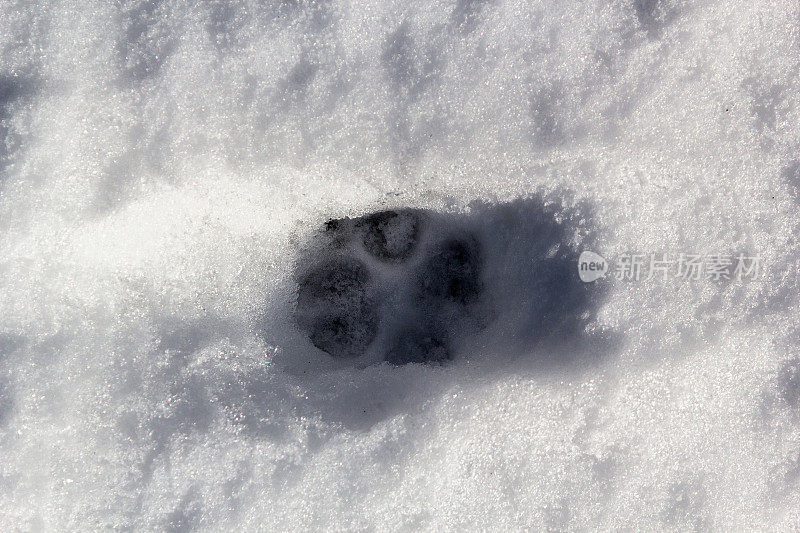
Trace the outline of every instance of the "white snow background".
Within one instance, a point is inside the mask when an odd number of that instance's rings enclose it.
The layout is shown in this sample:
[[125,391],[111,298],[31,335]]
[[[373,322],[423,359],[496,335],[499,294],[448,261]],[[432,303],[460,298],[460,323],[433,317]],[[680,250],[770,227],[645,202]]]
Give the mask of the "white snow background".
[[[800,317],[798,313],[798,204],[800,200],[800,4],[793,1],[592,0],[583,2],[481,0],[435,1],[1,1],[0,6],[0,531],[345,529],[794,530],[800,528]],[[327,220],[399,206],[468,214],[476,203],[499,205],[533,196],[582,212],[598,236],[592,249],[610,258],[629,252],[759,253],[765,266],[761,281],[653,280],[614,282],[589,327],[607,338],[572,358],[565,347],[517,348],[512,327],[488,330],[450,364],[352,367],[314,348],[291,320],[298,245]],[[530,240],[523,227],[497,229],[497,241],[513,252]],[[504,265],[511,278],[526,273],[525,254],[510,253]],[[511,321],[514,303],[492,294]]]

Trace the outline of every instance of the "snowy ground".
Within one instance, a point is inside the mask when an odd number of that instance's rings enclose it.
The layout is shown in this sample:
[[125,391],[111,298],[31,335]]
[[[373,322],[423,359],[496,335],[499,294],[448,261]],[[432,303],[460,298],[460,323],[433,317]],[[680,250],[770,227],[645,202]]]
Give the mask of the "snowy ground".
[[[1,530],[515,529],[800,530],[800,348],[798,208],[800,189],[800,4],[784,1],[689,2],[684,0],[383,2],[286,0],[37,2],[6,0],[0,4],[0,526]],[[309,243],[327,220],[398,207],[423,208],[448,220],[471,220],[487,239],[487,317],[446,365],[354,365],[315,349],[294,321],[297,267],[309,257]],[[566,230],[557,242],[612,259],[631,253],[745,254],[764,258],[758,280],[604,279],[603,299],[587,311],[567,307],[562,316],[589,321],[549,343],[530,342],[528,304],[556,289],[533,278],[541,200]]]

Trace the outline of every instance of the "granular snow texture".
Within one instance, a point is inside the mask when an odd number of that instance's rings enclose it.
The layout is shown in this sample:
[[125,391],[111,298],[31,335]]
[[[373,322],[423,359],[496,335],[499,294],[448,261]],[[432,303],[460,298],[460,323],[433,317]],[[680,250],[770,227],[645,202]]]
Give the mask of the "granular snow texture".
[[[490,0],[361,2],[357,0],[99,1],[3,1],[0,5],[0,531],[133,530],[153,531],[362,530],[797,530],[800,526],[800,320],[798,301],[800,170],[800,3],[787,1],[592,0],[581,2]],[[356,252],[369,270],[343,279],[375,280],[375,291],[334,305],[364,319],[358,327],[315,330],[321,300],[302,276],[331,253],[319,236],[329,221],[354,221],[385,212],[422,212],[439,238],[411,246],[414,230],[400,224],[365,236]],[[577,282],[577,253],[589,249],[613,261],[626,254],[744,254],[763,258],[759,279],[605,278],[588,287]]]

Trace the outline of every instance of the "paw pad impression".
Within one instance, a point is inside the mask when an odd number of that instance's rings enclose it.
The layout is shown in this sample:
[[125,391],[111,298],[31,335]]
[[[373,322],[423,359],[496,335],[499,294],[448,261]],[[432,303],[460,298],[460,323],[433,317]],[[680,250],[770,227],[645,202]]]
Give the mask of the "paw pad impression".
[[392,364],[445,362],[458,353],[485,346],[508,353],[528,353],[543,342],[567,343],[584,339],[587,325],[593,320],[604,289],[600,283],[584,284],[577,275],[578,237],[585,244],[592,233],[585,225],[589,214],[535,197],[497,204],[474,204],[468,213],[443,213],[421,209],[400,209],[381,211],[354,218],[332,219],[312,235],[305,253],[300,252],[296,267],[297,294],[296,321],[313,345],[336,358],[357,360],[366,364],[385,360]]
[[434,362],[450,359],[452,339],[462,319],[470,315],[480,298],[482,287],[482,270],[478,240],[463,229],[456,231],[444,231],[435,214],[421,210],[404,209],[383,211],[360,217],[329,220],[316,236],[317,242],[307,264],[299,265],[296,319],[316,347],[338,358],[357,358],[365,356],[373,360],[385,360],[395,364]]

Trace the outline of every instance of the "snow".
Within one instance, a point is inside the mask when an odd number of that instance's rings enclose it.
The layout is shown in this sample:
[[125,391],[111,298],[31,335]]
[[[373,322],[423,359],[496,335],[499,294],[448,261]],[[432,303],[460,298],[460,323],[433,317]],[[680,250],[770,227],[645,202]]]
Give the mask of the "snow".
[[[796,530],[800,525],[800,417],[797,212],[800,201],[800,6],[793,2],[644,0],[569,2],[460,0],[456,2],[261,1],[8,2],[0,3],[0,530],[525,529],[633,529]],[[467,226],[481,238],[486,278],[479,321],[452,326],[461,342],[451,360],[441,364],[355,364],[316,349],[294,319],[298,271],[317,251],[316,236],[327,221],[405,207],[433,214],[441,231]],[[539,302],[583,286],[543,282],[536,272],[547,243],[568,259],[587,249],[611,260],[627,253],[760,254],[764,271],[760,280],[600,280],[590,306],[563,306],[553,316],[572,326],[546,342],[535,331]],[[405,284],[407,271],[388,265],[386,277]]]

